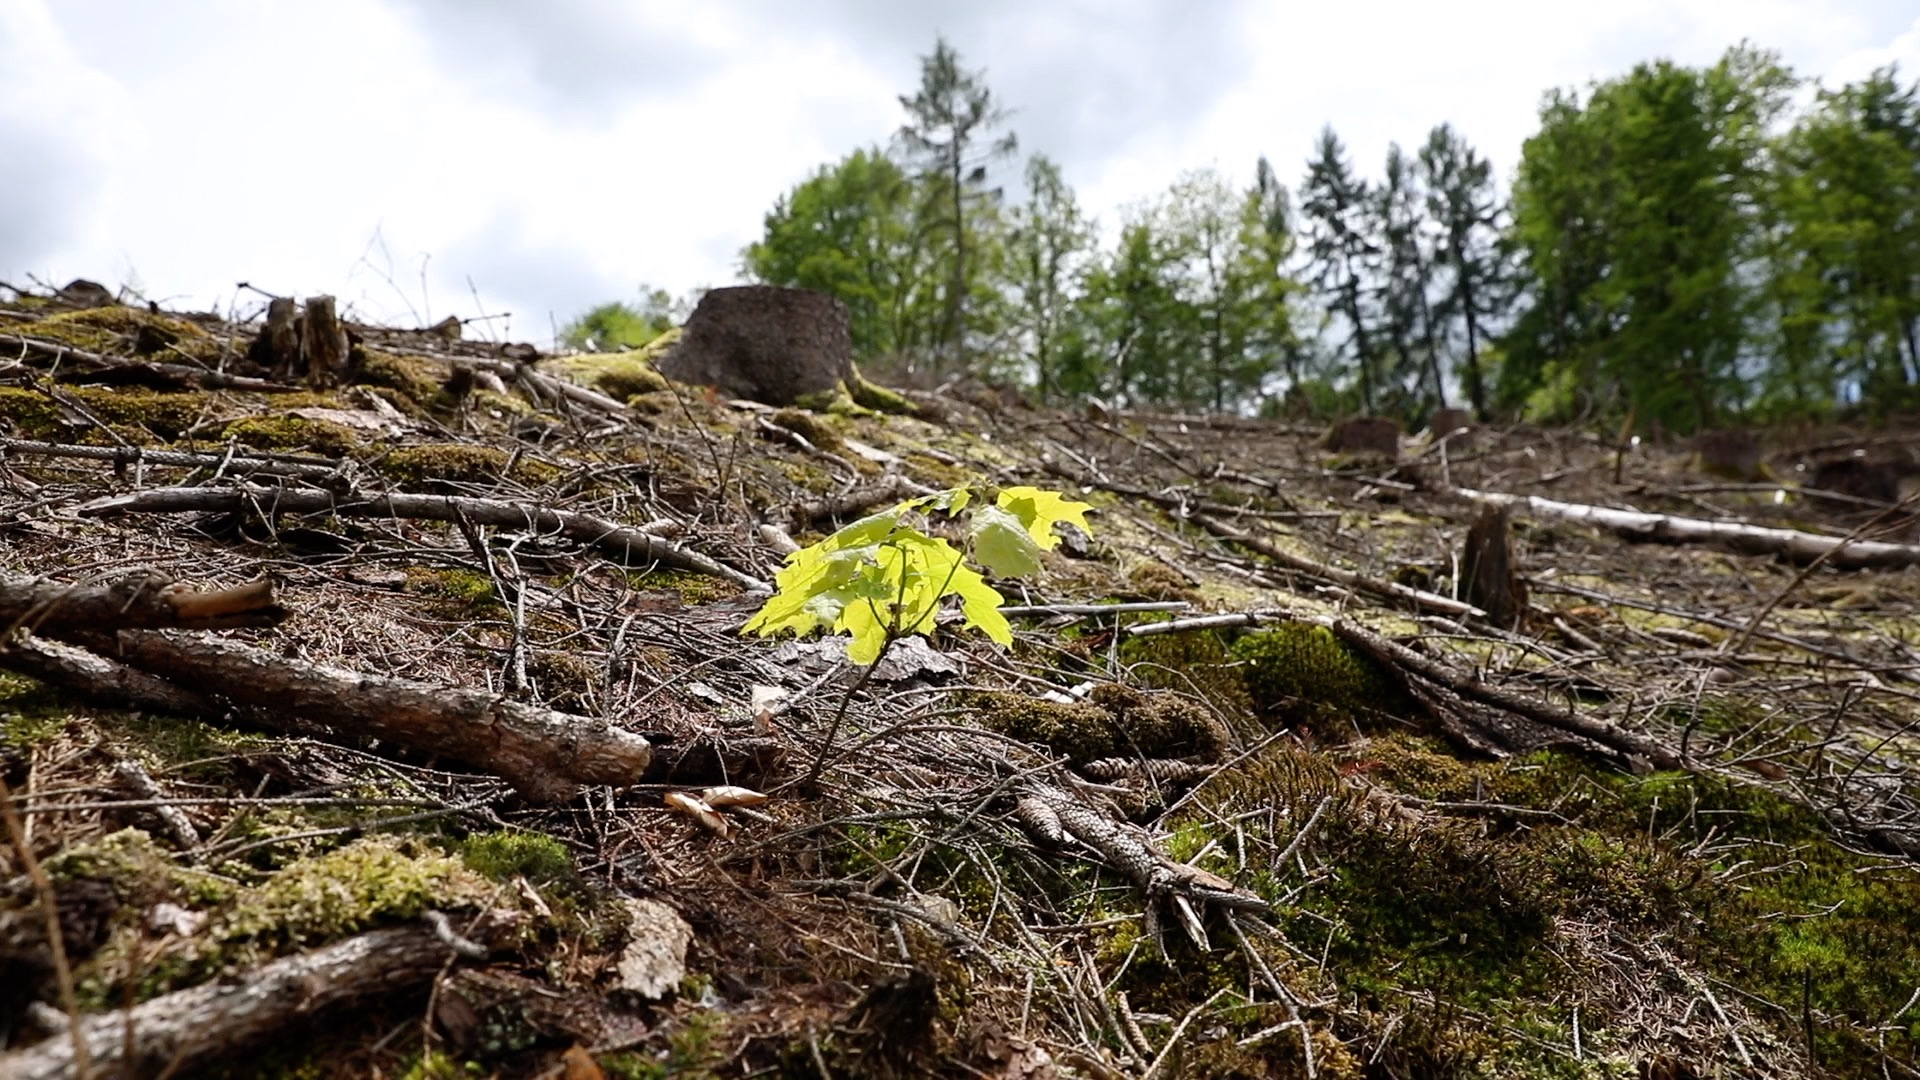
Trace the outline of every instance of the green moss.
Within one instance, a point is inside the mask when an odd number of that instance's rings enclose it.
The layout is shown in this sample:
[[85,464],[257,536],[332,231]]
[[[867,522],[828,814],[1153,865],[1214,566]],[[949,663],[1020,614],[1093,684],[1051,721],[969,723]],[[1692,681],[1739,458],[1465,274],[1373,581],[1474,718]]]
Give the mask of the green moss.
[[131,351],[139,355],[178,351],[197,358],[209,358],[218,354],[220,346],[205,330],[189,321],[130,306],[110,305],[102,307],[58,313],[39,320],[27,332],[36,337],[58,341],[94,352]]
[[916,415],[919,409],[911,400],[896,392],[867,380],[856,372],[846,386],[847,396],[857,405],[880,413],[892,415]]
[[844,450],[845,442],[841,435],[818,416],[803,409],[788,408],[777,411],[771,419],[774,423],[805,438],[818,449],[832,451]]
[[403,485],[434,493],[458,494],[497,486],[504,476],[520,483],[536,486],[550,481],[559,475],[559,469],[545,463],[521,457],[516,460],[506,451],[493,447],[468,444],[436,444],[396,449],[382,459],[380,466],[384,473]]
[[710,575],[678,570],[656,569],[649,571],[628,571],[627,578],[633,588],[650,592],[670,592],[678,596],[686,605],[693,606],[732,599],[741,595],[745,590],[737,583]]
[[327,940],[386,922],[416,918],[428,908],[452,908],[482,904],[498,889],[458,859],[425,849],[419,842],[383,836],[365,838],[332,852],[294,862],[258,886],[243,891],[212,931],[216,941],[269,941],[293,946]]
[[1102,684],[1083,702],[1059,703],[1013,693],[980,693],[969,696],[968,703],[981,710],[980,722],[986,727],[1020,740],[1042,744],[1076,764],[1114,757],[1220,759],[1231,737],[1212,714],[1196,704],[1169,693],[1148,694],[1116,684]]
[[460,857],[467,867],[497,881],[510,882],[516,877],[524,878],[537,886],[560,884],[578,884],[571,854],[562,842],[547,835],[516,830],[503,830],[469,837],[460,845]]
[[1242,676],[1256,710],[1266,717],[1286,723],[1324,725],[1330,722],[1360,721],[1380,716],[1414,716],[1414,706],[1403,690],[1373,660],[1349,648],[1324,627],[1308,623],[1284,623],[1268,631],[1243,636],[1234,644],[1233,654],[1245,664]]
[[43,867],[55,884],[81,879],[113,881],[129,895],[143,886],[156,887],[172,880],[176,873],[167,855],[147,832],[128,827],[88,842],[73,845],[63,849],[43,862]]
[[309,453],[332,457],[344,457],[363,444],[361,434],[345,425],[329,421],[282,415],[265,415],[236,420],[223,430],[222,437],[260,450]]
[[[167,393],[127,388],[64,386],[57,393],[72,400],[132,444],[145,445],[175,441],[199,420],[206,398],[198,393]],[[55,441],[79,441],[100,446],[113,441],[90,422],[70,414],[46,394],[0,386],[0,415],[11,419],[18,437]]]
[[352,381],[357,384],[389,389],[397,393],[406,403],[409,415],[419,415],[439,398],[446,370],[444,366],[423,358],[395,355],[371,349],[356,350]]
[[1127,574],[1127,589],[1130,596],[1149,601],[1182,601],[1196,604],[1200,597],[1182,574],[1158,560],[1146,560],[1135,565]]
[[456,607],[476,609],[499,605],[500,601],[491,578],[486,575],[459,569],[435,569],[415,567],[407,570],[407,592],[452,601]]
[[549,650],[539,650],[528,661],[528,673],[546,704],[551,708],[577,713],[586,711],[604,675],[602,668],[574,654]]
[[63,701],[58,691],[26,677],[0,671],[0,746],[27,749],[52,740],[65,730],[72,717],[71,707]]

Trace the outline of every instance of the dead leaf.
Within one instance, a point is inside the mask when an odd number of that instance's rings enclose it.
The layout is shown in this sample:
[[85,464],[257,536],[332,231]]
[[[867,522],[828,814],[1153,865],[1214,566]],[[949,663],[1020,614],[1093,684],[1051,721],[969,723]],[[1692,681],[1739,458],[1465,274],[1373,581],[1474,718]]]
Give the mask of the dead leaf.
[[576,1044],[563,1053],[561,1061],[564,1067],[564,1080],[604,1080],[605,1074],[591,1053],[584,1048]]
[[708,806],[717,808],[727,806],[757,806],[769,801],[769,796],[757,791],[739,786],[723,785],[710,787],[702,791],[701,798]]
[[665,795],[663,801],[671,808],[692,817],[704,827],[724,838],[730,835],[731,827],[727,820],[719,815],[713,808],[700,798],[682,792],[673,792]]

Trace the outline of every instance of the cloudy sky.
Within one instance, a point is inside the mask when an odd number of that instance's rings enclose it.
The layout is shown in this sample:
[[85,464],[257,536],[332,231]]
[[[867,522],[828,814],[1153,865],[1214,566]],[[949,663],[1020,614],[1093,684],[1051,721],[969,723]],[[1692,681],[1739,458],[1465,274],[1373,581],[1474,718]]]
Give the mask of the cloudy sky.
[[1920,23],[1912,0],[1667,0],[1290,3],[1268,0],[668,0],[193,0],[0,0],[0,282],[93,280],[132,287],[172,308],[223,309],[257,302],[237,282],[284,294],[336,293],[361,317],[397,323],[510,311],[513,339],[547,341],[554,327],[600,301],[635,298],[643,282],[676,292],[729,282],[772,201],[822,163],[888,138],[902,121],[895,97],[917,85],[919,59],[943,33],[1011,109],[1022,147],[1055,157],[1089,209],[1107,221],[1192,168],[1214,166],[1245,180],[1262,153],[1293,183],[1322,125],[1332,123],[1369,173],[1393,140],[1416,145],[1436,122],[1451,122],[1508,174],[1545,88],[1583,85],[1656,57],[1705,65],[1742,38],[1779,51],[1798,73],[1838,84],[1895,60],[1909,79],[1920,73]]

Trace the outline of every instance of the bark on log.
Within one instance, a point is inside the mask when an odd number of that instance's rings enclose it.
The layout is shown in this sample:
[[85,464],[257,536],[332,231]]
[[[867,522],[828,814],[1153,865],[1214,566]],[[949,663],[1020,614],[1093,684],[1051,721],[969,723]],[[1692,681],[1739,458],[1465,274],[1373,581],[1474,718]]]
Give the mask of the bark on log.
[[1715,521],[1562,502],[1534,496],[1522,496],[1461,488],[1453,491],[1456,496],[1498,506],[1509,506],[1542,517],[1589,522],[1632,540],[1715,544],[1743,554],[1771,554],[1803,564],[1825,555],[1825,564],[1843,569],[1896,568],[1920,564],[1920,546],[1843,538],[1737,522]]
[[262,579],[234,588],[203,592],[159,574],[128,576],[117,581],[75,585],[47,581],[0,578],[0,627],[19,625],[47,634],[68,630],[163,629],[216,629],[275,626],[289,615],[274,599],[271,580]]
[[[335,1008],[406,991],[429,983],[456,952],[435,930],[423,925],[377,930],[319,949],[275,961],[233,980],[223,979],[158,997],[133,1008],[85,1017],[79,1027],[97,1076],[187,1075],[217,1059],[252,1046]],[[72,1033],[64,1032],[0,1058],[0,1076],[8,1080],[62,1080],[75,1074]],[[478,928],[462,931],[469,939],[488,945],[500,943],[515,921],[505,912],[484,916]]]
[[636,528],[618,525],[595,516],[497,500],[466,497],[396,493],[384,495],[339,494],[317,490],[288,489],[246,484],[234,487],[155,489],[97,500],[78,508],[87,516],[109,516],[123,513],[238,512],[253,508],[264,514],[287,513],[324,513],[347,517],[402,518],[459,522],[556,534],[597,546],[623,558],[628,566],[653,564],[724,578],[754,592],[771,592],[769,584]]
[[629,785],[639,782],[652,758],[651,746],[643,736],[609,726],[608,722],[508,700],[491,692],[380,677],[299,660],[228,641],[156,631],[124,631],[115,636],[85,633],[69,635],[69,640],[152,675],[257,709],[278,711],[294,721],[365,735],[471,764],[501,777],[531,799],[564,802],[585,785]]

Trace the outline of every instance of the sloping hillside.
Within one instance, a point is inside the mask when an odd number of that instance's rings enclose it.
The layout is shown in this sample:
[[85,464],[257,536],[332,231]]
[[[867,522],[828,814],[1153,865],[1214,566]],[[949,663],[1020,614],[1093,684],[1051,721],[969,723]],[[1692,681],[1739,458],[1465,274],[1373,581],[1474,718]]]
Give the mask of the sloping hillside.
[[[1324,425],[1033,408],[983,387],[777,411],[662,380],[643,353],[546,359],[440,332],[353,327],[349,379],[312,390],[247,359],[261,327],[49,295],[0,305],[0,772],[12,796],[0,902],[0,1076],[105,1076],[1484,1077],[1906,1076],[1920,1068],[1920,839],[1911,769],[1920,738],[1919,578],[1908,520],[1873,497],[1802,490],[1822,462],[1857,460],[1897,477],[1905,433],[1769,432],[1758,468],[1727,481],[1685,446],[1614,446],[1585,432],[1492,429],[1402,440],[1398,461],[1324,447]],[[785,552],[918,493],[1036,485],[1093,505],[1091,536],[1070,530],[1037,574],[999,583],[1015,633],[1005,648],[947,618],[862,671],[839,639],[743,636]],[[1481,579],[1478,610],[1454,598],[1461,577]],[[1671,518],[1608,519],[1592,506]]]

